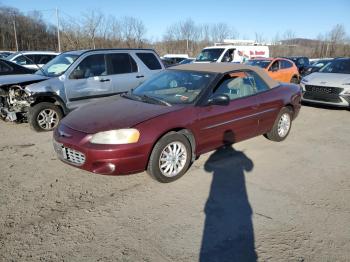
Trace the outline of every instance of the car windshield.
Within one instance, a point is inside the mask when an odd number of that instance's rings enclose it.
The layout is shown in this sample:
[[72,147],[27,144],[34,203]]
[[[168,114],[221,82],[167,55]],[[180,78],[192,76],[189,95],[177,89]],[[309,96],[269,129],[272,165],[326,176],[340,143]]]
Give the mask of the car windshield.
[[19,54],[20,53],[16,52],[11,54],[7,56],[6,55],[6,60],[10,60]]
[[158,74],[157,74],[150,79],[139,86],[134,90],[125,95],[128,98],[132,99],[136,97],[137,100],[142,100],[145,102],[155,103],[168,105],[177,104],[192,104],[198,96],[209,84],[214,78],[215,74],[209,73],[191,71],[171,70],[165,70]]
[[246,64],[254,66],[258,66],[262,68],[267,68],[268,66],[271,62],[271,60],[249,60]]
[[218,59],[225,49],[223,48],[212,48],[208,49],[203,49],[201,53],[200,53],[196,59],[196,61],[201,62],[214,62],[218,60]]
[[66,53],[64,54],[59,55],[46,64],[40,69],[34,74],[36,74],[43,75],[51,77],[59,76],[63,74],[68,68],[79,56],[80,55]]
[[346,74],[350,74],[350,59],[344,59],[340,60],[335,60],[329,63],[322,68],[319,72],[326,73],[335,73]]

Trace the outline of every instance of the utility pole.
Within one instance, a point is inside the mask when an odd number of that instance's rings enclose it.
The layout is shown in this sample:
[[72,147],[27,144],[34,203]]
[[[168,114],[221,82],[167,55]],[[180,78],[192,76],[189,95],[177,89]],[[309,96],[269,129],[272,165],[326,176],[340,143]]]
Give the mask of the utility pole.
[[16,48],[17,53],[19,51],[18,44],[17,36],[16,27],[15,18],[14,16],[13,23],[14,33]]
[[59,21],[58,8],[56,8],[56,12],[57,26],[57,30],[58,46],[58,52],[61,52],[61,48],[60,37],[60,26]]

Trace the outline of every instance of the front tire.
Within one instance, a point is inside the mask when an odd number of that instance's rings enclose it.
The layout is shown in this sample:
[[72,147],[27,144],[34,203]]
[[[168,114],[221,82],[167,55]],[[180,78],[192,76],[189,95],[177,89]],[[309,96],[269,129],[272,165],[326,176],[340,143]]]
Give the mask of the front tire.
[[28,121],[32,129],[38,132],[49,131],[53,130],[56,127],[63,116],[62,110],[57,106],[51,103],[47,102],[42,102],[35,105],[29,109]]
[[163,136],[156,144],[153,149],[150,157],[148,166],[147,171],[153,178],[160,182],[165,183],[173,182],[183,176],[186,172],[190,165],[192,152],[190,143],[187,138],[183,135],[175,132],[171,132]]
[[283,108],[282,108],[276,119],[274,124],[272,130],[264,135],[267,139],[278,142],[283,141],[288,135],[290,131],[292,124],[292,112],[289,108],[285,107]]

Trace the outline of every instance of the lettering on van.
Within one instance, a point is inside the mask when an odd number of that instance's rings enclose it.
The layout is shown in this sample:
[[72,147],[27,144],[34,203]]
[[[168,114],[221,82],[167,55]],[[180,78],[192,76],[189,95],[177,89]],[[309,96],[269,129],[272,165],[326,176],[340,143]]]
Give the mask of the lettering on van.
[[250,55],[252,56],[253,55],[265,55],[265,51],[250,51]]

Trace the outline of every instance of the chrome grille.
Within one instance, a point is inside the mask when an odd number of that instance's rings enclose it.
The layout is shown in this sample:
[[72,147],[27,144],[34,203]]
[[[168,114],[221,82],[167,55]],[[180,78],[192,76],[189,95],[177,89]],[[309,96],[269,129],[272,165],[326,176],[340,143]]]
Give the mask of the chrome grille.
[[76,165],[83,165],[85,162],[85,155],[82,153],[73,149],[65,147],[63,147],[63,151],[64,149],[66,153],[66,160]]
[[84,154],[76,150],[66,147],[62,144],[57,142],[54,140],[53,142],[54,148],[59,158],[74,165],[80,166],[84,164],[86,159]]

